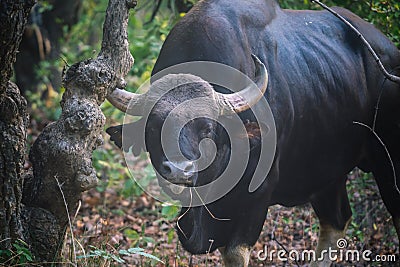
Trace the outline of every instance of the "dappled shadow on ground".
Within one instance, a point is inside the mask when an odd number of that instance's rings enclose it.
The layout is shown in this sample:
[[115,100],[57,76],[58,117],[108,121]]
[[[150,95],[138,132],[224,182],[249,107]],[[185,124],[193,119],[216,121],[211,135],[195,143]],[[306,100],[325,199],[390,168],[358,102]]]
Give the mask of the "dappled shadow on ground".
[[[119,195],[120,185],[107,188],[103,193],[93,190],[84,194],[80,211],[73,223],[74,227],[73,231],[79,245],[77,250],[78,254],[82,254],[82,247],[88,251],[96,248],[117,254],[118,250],[139,246],[147,252],[161,259],[165,264],[157,263],[139,255],[124,256],[125,263],[115,263],[115,266],[148,266],[152,265],[161,266],[222,266],[219,251],[207,255],[193,256],[183,250],[178,241],[174,230],[176,219],[168,220],[161,213],[162,205],[143,193],[139,198],[125,198]],[[353,213],[353,220],[347,232],[346,238],[351,248],[362,250],[368,249],[379,254],[394,254],[398,246],[398,241],[388,213],[383,205],[372,177],[364,175],[356,171],[350,175],[350,181],[348,187],[351,197]],[[251,254],[251,266],[304,266],[306,262],[283,262],[278,260],[276,253],[273,259],[259,260],[257,257],[258,251],[267,249],[276,251],[284,249],[300,251],[315,248],[318,237],[318,226],[315,214],[310,206],[306,205],[301,207],[289,208],[278,206],[271,207],[265,222],[262,233]],[[364,262],[342,264],[346,266],[365,266]],[[393,263],[381,264],[375,266],[393,266]],[[71,241],[69,237],[66,250]]]

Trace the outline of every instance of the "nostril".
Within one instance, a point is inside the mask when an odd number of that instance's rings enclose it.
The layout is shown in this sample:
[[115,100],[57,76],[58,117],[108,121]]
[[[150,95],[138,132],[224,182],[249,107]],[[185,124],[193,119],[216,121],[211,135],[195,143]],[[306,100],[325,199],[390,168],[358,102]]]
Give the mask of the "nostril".
[[170,174],[172,172],[171,163],[169,162],[163,162],[162,165],[163,165],[163,169],[166,174]]
[[190,161],[191,162],[188,162],[186,166],[185,166],[183,171],[186,173],[193,173],[194,171],[194,163]]

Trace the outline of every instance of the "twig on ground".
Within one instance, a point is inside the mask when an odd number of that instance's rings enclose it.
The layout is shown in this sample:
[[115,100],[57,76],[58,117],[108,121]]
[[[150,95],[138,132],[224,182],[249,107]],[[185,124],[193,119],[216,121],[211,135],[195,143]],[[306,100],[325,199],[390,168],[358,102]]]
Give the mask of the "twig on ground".
[[68,205],[65,198],[62,188],[62,185],[64,184],[60,184],[58,179],[56,175],[55,177],[54,177],[57,183],[57,185],[61,193],[65,207],[68,219],[69,226],[70,230],[72,245],[74,261],[74,265],[76,266],[77,262],[75,244],[73,231],[72,224],[70,216],[68,209]]
[[[78,202],[78,206],[76,210],[75,214],[71,223],[70,226],[70,228],[72,224],[75,224],[75,221],[78,214],[80,210],[82,205],[82,201],[80,199]],[[81,249],[83,253],[83,257],[85,260],[87,264],[87,262],[86,253],[84,248],[81,243],[80,243],[78,239],[74,238],[74,236],[70,237],[74,239],[77,243]],[[71,227],[70,229],[72,229]]]
[[2,262],[0,266],[11,266],[12,261],[20,256],[23,252],[18,252],[20,253],[16,253],[11,257],[6,260],[7,261]]
[[82,254],[83,252],[83,257],[81,258],[83,258],[85,262],[85,266],[88,266],[88,261],[86,256],[86,252],[85,249],[79,240],[75,238],[75,240],[80,248],[81,248]]
[[72,221],[75,222],[75,220],[81,208],[82,202],[80,199],[78,202],[78,206],[76,210],[75,214]]
[[361,40],[367,48],[370,53],[373,57],[379,68],[383,73],[386,78],[395,83],[400,84],[400,77],[390,74],[385,68],[382,63],[380,59],[372,47],[366,39],[361,33],[358,29],[357,29],[348,21],[342,16],[329,7],[324,4],[318,0],[311,0],[311,1],[316,3],[331,13],[338,18],[353,30]]
[[11,238],[6,238],[2,240],[0,240],[0,243],[4,242],[8,240],[11,240]]

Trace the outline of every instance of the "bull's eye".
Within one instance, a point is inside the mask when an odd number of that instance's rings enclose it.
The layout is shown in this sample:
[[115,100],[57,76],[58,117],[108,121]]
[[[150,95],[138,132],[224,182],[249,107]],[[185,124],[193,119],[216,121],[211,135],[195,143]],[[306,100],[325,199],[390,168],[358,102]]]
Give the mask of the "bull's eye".
[[214,132],[211,124],[207,124],[206,127],[204,127],[201,131],[201,139],[206,138],[212,138]]

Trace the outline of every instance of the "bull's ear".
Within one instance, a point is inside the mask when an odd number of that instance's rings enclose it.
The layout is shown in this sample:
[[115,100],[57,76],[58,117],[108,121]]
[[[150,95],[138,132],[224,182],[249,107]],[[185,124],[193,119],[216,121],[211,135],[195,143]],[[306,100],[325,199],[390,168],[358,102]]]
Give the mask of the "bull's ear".
[[268,133],[269,129],[269,127],[263,123],[251,122],[249,121],[244,124],[246,130],[246,134],[238,136],[240,138],[246,138],[249,140],[250,146],[250,150],[252,150],[260,145],[262,136],[261,135],[261,131],[264,134]]
[[250,145],[250,149],[252,150],[260,144],[261,140],[261,131],[260,126],[258,123],[254,122],[247,122],[245,125],[246,130],[247,134],[247,138],[249,139]]
[[[110,140],[114,142],[116,146],[122,149],[127,153],[132,146],[132,151],[135,156],[137,156],[142,152],[140,151],[145,151],[144,138],[144,124],[140,119],[139,121],[132,123],[121,125],[116,126],[108,128],[106,131],[110,136]],[[124,139],[122,139],[122,133],[124,130]]]
[[115,145],[121,149],[122,147],[122,129],[123,125],[117,125],[119,126],[115,126],[107,128],[106,131],[107,134],[110,135],[110,140],[114,142]]

